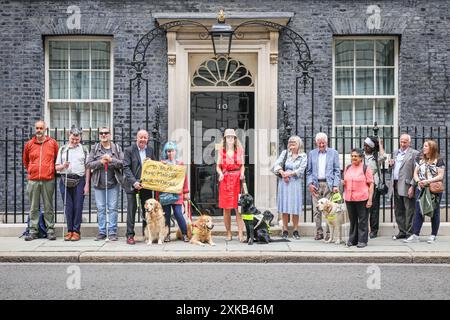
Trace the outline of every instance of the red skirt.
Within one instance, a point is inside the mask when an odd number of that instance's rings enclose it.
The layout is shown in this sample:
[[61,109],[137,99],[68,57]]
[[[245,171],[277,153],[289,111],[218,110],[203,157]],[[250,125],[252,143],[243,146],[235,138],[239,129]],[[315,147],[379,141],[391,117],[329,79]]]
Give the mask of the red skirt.
[[228,209],[238,208],[238,202],[240,191],[240,170],[235,171],[229,171],[224,174],[224,178],[219,184],[219,208]]

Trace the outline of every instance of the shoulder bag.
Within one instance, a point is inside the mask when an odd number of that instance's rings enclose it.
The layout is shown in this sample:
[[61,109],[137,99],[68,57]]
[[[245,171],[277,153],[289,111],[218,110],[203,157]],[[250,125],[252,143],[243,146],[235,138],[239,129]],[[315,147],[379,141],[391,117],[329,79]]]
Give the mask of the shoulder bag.
[[[285,155],[281,164],[281,167],[284,172],[285,170],[285,166],[287,158],[288,152],[287,148],[285,151],[286,151]],[[277,176],[277,177],[282,178],[281,174],[277,171],[273,173]]]
[[[435,194],[440,193],[442,193],[444,190],[444,185],[442,180],[440,181],[431,182],[429,185],[430,192]],[[428,164],[425,173],[427,181],[428,179],[428,173],[429,169],[428,168]]]

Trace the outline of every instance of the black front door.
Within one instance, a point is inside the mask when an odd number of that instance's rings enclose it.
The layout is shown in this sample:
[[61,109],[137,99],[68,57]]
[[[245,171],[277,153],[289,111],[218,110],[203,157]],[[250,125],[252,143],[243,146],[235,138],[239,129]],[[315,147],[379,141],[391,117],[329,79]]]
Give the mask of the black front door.
[[254,173],[254,158],[249,156],[254,146],[250,145],[254,140],[252,136],[254,128],[254,92],[197,92],[191,94],[191,177],[190,181],[191,187],[191,197],[194,203],[204,209],[211,209],[213,215],[222,215],[222,210],[218,208],[218,183],[216,169],[216,144],[220,144],[223,132],[226,128],[243,129],[247,134],[244,139],[240,139],[245,149],[245,173],[247,185],[250,193],[254,195],[253,189]]

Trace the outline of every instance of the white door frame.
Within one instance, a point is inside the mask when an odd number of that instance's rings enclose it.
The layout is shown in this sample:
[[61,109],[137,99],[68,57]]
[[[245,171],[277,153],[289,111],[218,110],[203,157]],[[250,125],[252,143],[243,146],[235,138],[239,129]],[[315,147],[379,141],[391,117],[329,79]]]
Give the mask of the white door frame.
[[[254,53],[257,58],[257,71],[254,77],[255,89],[255,179],[254,191],[255,205],[261,210],[269,209],[276,214],[276,177],[270,173],[270,169],[276,159],[278,142],[277,117],[277,96],[278,92],[277,81],[278,32],[269,32],[269,39],[253,40],[234,40],[233,45],[233,57],[239,58],[239,53]],[[178,141],[179,155],[185,163],[190,163],[191,149],[190,120],[190,112],[191,74],[189,74],[189,54],[194,53],[212,53],[210,40],[178,40],[176,32],[167,32],[168,50],[168,139]],[[218,91],[224,91],[221,87]]]

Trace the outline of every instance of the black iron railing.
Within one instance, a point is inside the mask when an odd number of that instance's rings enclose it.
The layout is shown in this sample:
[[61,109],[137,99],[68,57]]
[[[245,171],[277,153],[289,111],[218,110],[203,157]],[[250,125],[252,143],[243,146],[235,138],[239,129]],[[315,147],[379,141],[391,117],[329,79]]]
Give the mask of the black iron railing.
[[[0,213],[4,223],[21,223],[26,221],[29,207],[28,198],[26,191],[26,172],[22,164],[22,152],[25,144],[32,135],[32,129],[20,128],[5,128],[0,133]],[[401,127],[397,128],[387,127],[380,127],[376,134],[382,139],[384,147],[389,154],[397,148],[400,133],[409,133],[412,138],[411,147],[420,151],[426,139],[433,139],[438,143],[440,154],[446,165],[445,172],[445,190],[441,202],[441,220],[448,222],[449,194],[448,190],[449,172],[448,167],[450,140],[447,127],[434,128],[428,127]],[[309,152],[315,145],[314,139],[317,132],[325,132],[329,138],[329,145],[339,151],[341,165],[341,169],[351,163],[349,155],[352,147],[362,147],[365,137],[374,135],[373,127],[344,128],[319,127],[313,133],[311,127],[299,127],[297,132],[304,142],[305,152]],[[96,209],[93,192],[90,192],[84,201],[83,222],[96,223]],[[380,222],[393,222],[393,207],[390,199],[386,196],[382,196],[380,208]],[[114,141],[124,148],[135,142],[134,137],[130,138],[128,134],[128,129],[119,128],[114,131]],[[90,149],[98,140],[97,129],[83,130],[83,138],[82,143]],[[62,222],[63,202],[56,183],[55,186],[54,205],[56,213],[56,221]],[[311,211],[311,198],[306,187],[304,193],[304,206],[305,214],[303,218],[305,222],[313,222],[313,217]],[[61,145],[67,142],[67,129],[54,129],[49,133]],[[126,218],[126,196],[122,189],[119,201],[119,222],[124,222]],[[159,133],[155,130],[150,133],[150,142],[153,143],[154,149],[159,151],[161,145]],[[390,170],[387,163],[380,168],[382,178],[387,184],[390,180]],[[280,134],[280,141],[283,141],[283,134]]]
[[[1,160],[0,171],[0,197],[1,201],[0,208],[0,212],[4,223],[19,223],[26,222],[29,206],[28,197],[26,190],[26,176],[27,174],[22,161],[23,150],[26,143],[33,135],[33,128],[5,128],[0,139]],[[96,210],[94,194],[92,186],[89,195],[85,197],[83,212],[83,222],[98,222],[94,215]],[[135,137],[129,138],[128,131],[122,128],[114,129],[114,136],[112,141],[121,146],[122,150],[135,142]],[[91,128],[83,130],[81,143],[90,150],[98,141],[98,129]],[[55,177],[56,183],[55,182],[54,204],[54,208],[56,212],[56,222],[62,221],[63,203],[59,189],[59,178]],[[57,141],[59,146],[66,144],[68,140],[69,129],[55,129],[47,130],[47,133]],[[149,142],[156,151],[159,160],[159,152],[161,144],[159,132],[154,130],[149,133]],[[126,194],[121,190],[119,202],[119,221],[125,221],[126,215]],[[136,132],[141,129],[137,128]]]

